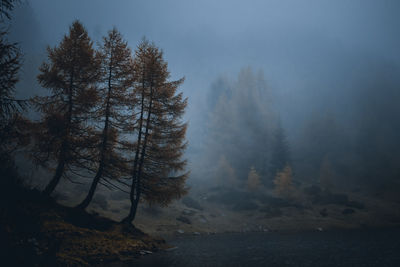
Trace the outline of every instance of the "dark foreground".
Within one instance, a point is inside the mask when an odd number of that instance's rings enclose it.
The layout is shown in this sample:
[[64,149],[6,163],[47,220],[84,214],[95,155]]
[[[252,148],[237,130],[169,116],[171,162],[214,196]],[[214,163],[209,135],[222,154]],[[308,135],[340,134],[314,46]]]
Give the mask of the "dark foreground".
[[336,230],[319,232],[283,233],[276,232],[272,233],[251,233],[223,234],[200,236],[190,236],[180,237],[169,241],[170,244],[175,245],[176,249],[145,256],[129,265],[116,265],[120,266],[353,266],[400,266],[400,229],[365,229],[361,230]]

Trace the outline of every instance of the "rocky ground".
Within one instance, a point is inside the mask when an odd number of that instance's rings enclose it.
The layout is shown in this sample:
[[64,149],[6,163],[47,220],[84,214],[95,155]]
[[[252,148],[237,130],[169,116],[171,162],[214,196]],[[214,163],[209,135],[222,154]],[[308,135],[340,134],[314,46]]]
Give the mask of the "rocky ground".
[[[248,192],[244,191],[215,189],[207,192],[193,192],[166,208],[141,204],[136,221],[135,226],[152,235],[166,237],[173,235],[188,234],[198,235],[202,234],[236,232],[249,232],[260,231],[264,232],[285,230],[346,229],[373,227],[390,227],[400,225],[400,203],[372,197],[353,192],[339,193],[324,192],[314,186],[303,190],[302,195],[296,199],[287,200],[274,196],[273,192],[261,193]],[[126,214],[129,203],[124,198],[109,200],[103,209],[95,206],[102,202],[98,200],[91,208],[99,211],[103,215],[119,220]]]

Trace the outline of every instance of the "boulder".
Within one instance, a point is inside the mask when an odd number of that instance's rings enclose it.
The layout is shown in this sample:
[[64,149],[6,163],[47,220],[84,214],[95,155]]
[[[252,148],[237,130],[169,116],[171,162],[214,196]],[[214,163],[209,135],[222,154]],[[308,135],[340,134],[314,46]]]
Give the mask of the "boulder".
[[202,211],[203,209],[203,208],[199,203],[199,202],[192,198],[188,196],[187,196],[182,199],[182,203],[189,208],[197,209],[198,210]]

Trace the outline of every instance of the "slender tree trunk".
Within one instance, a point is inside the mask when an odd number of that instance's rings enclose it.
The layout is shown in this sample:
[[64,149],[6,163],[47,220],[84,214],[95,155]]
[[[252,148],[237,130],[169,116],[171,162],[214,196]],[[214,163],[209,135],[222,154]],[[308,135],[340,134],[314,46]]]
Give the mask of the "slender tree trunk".
[[136,195],[133,199],[133,193],[132,195],[133,190],[131,190],[131,207],[129,215],[122,221],[124,222],[131,223],[135,218],[137,210],[138,205],[140,200],[141,190],[141,177],[143,166],[148,137],[149,128],[150,124],[150,119],[152,111],[153,93],[153,89],[151,84],[150,91],[150,100],[145,129],[144,138],[142,149],[140,156],[140,160],[137,173],[135,182],[136,190]]
[[130,198],[131,206],[130,211],[128,216],[121,221],[124,223],[131,223],[135,216],[136,212],[137,204],[135,208],[135,204],[136,194],[137,193],[136,189],[137,179],[137,171],[136,173],[137,168],[140,149],[140,147],[142,135],[143,119],[144,113],[145,84],[144,79],[144,72],[143,70],[142,79],[142,84],[141,105],[141,109],[139,121],[139,129],[138,136],[137,145],[135,153],[134,164],[132,172],[132,183],[130,193]]
[[49,183],[45,188],[43,192],[44,196],[50,196],[58,184],[63,174],[65,169],[66,159],[66,155],[68,151],[68,139],[70,132],[70,128],[72,116],[72,108],[73,104],[72,95],[74,75],[74,70],[72,66],[70,76],[69,92],[68,99],[68,108],[67,115],[66,126],[63,138],[64,138],[61,146],[58,164],[54,175],[52,179]]
[[103,170],[103,165],[100,165],[98,170],[94,178],[90,188],[88,194],[84,200],[75,208],[80,209],[82,210],[86,209],[92,200],[96,189],[99,181],[102,176]]
[[[43,193],[46,196],[51,196],[49,195],[53,192],[60,180],[64,171],[65,162],[64,157],[65,156],[60,156],[60,158],[57,166],[56,171],[53,177],[44,190]],[[60,153],[64,153],[63,151]]]
[[111,84],[112,72],[112,60],[109,66],[108,89],[107,93],[106,104],[105,121],[103,130],[101,152],[99,166],[98,170],[93,180],[87,196],[76,208],[85,210],[92,200],[98,184],[103,174],[104,167],[105,163],[105,157],[107,152],[108,132],[109,125],[110,109],[110,101],[112,88]]

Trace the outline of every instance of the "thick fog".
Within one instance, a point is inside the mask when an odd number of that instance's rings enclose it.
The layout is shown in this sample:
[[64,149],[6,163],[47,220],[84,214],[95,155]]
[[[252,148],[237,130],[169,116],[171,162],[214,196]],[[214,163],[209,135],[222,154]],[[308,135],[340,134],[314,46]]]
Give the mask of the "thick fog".
[[223,176],[245,181],[252,166],[270,184],[274,175],[273,165],[277,136],[284,136],[286,159],[293,169],[294,179],[304,183],[321,182],[321,176],[331,177],[329,182],[341,187],[345,181],[355,187],[366,185],[399,185],[400,163],[398,134],[400,129],[400,36],[398,32],[400,25],[400,2],[396,1],[218,1],[68,1],[36,0],[24,2],[16,8],[10,29],[12,40],[19,42],[24,54],[24,62],[18,92],[19,97],[30,97],[36,94],[46,94],[36,82],[37,68],[44,59],[47,45],[54,46],[59,42],[73,20],[79,19],[87,28],[92,39],[98,41],[115,25],[133,49],[144,35],[163,50],[173,79],[186,78],[180,89],[189,100],[185,120],[189,121],[188,135],[189,146],[186,153],[191,171],[189,182],[193,188],[206,181],[213,187],[230,181],[217,182]]

